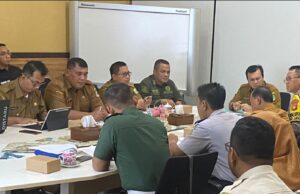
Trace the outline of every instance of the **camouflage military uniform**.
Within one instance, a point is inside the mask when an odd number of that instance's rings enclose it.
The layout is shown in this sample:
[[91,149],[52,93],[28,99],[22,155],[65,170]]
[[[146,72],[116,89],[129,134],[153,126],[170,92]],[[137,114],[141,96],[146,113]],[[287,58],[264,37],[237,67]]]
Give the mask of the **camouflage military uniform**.
[[[103,85],[102,86],[99,90],[99,94],[103,102],[104,102],[104,94],[108,87],[113,84],[117,82],[114,82],[116,81],[110,80],[108,81]],[[133,95],[135,105],[136,104],[138,100],[142,98],[142,97],[138,91],[135,87],[133,83],[130,83],[128,84]]]
[[161,85],[156,84],[156,82],[153,75],[151,75],[146,78],[142,80],[141,85],[141,89],[140,94],[141,92],[142,97],[151,96],[152,96],[152,101],[151,105],[156,105],[157,102],[161,99],[172,99],[175,103],[178,101],[182,101],[183,103],[183,98],[180,94],[175,84],[172,80],[169,79],[168,82]]
[[85,112],[92,112],[98,107],[102,105],[102,103],[94,85],[90,81],[86,81],[85,85],[81,89],[77,89],[73,88],[71,84],[65,76],[63,75],[54,80],[49,83],[46,89],[44,97],[47,107],[50,109],[65,107],[71,107],[73,110]]
[[44,100],[43,99],[39,90],[36,90],[26,96],[24,96],[20,87],[19,83],[19,79],[0,85],[0,99],[3,100],[10,100],[10,105],[9,116],[24,117],[22,118],[44,119],[45,116],[47,112]]
[[[242,101],[240,102],[245,103],[246,103],[250,105],[250,96],[253,90],[250,85],[250,84],[246,83],[248,84],[242,84],[239,89],[238,91],[230,102],[229,106],[232,102]],[[273,97],[273,103],[277,108],[281,108],[281,101],[280,94],[277,88],[271,84],[264,82],[263,86],[264,86],[269,89],[272,93]],[[228,107],[231,109],[232,109],[232,107]]]

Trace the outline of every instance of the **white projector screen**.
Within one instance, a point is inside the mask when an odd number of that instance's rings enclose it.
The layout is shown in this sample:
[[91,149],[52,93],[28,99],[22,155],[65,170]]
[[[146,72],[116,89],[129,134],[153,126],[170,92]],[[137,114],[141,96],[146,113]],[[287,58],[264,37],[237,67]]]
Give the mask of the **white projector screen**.
[[189,64],[197,66],[193,54],[195,51],[195,46],[191,43],[195,33],[192,28],[190,9],[168,8],[112,4],[73,2],[70,8],[70,42],[71,56],[81,57],[87,61],[89,65],[89,79],[96,83],[103,83],[110,79],[109,66],[116,61],[123,61],[127,63],[129,70],[133,73],[131,77],[131,82],[138,83],[153,72],[153,67],[155,60],[162,58],[168,60],[171,65],[171,78],[180,90],[187,90],[187,75]]

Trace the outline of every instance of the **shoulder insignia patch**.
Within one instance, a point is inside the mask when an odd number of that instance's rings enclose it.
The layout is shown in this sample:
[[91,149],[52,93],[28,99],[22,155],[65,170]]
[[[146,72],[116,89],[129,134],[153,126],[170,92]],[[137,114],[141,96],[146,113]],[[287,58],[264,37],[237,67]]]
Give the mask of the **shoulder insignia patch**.
[[170,86],[166,86],[165,89],[167,92],[171,91],[171,90]]
[[141,91],[144,93],[148,93],[149,91],[147,87],[146,86],[142,86]]
[[99,97],[99,93],[97,91],[95,86],[94,89],[94,90],[96,97]]
[[63,95],[63,92],[56,90],[55,92],[61,95]]

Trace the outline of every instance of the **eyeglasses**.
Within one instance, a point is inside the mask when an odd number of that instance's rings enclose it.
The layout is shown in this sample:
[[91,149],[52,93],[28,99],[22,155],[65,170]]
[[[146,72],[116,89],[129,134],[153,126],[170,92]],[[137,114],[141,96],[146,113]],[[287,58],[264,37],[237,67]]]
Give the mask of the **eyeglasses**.
[[123,77],[130,77],[132,74],[132,72],[128,71],[130,72],[118,73],[118,75],[121,75]]
[[225,143],[225,148],[227,152],[229,151],[230,147],[231,147],[230,142],[226,142],[228,143]]
[[298,79],[300,77],[296,77],[290,78],[292,77],[286,77],[284,81],[283,79],[284,83],[289,82],[295,79]]
[[8,52],[1,52],[0,54],[1,58],[3,56],[7,56],[5,55],[11,56],[11,54],[8,50]]
[[39,87],[45,83],[43,82],[41,82],[33,80],[29,77],[27,77],[31,82],[34,87]]

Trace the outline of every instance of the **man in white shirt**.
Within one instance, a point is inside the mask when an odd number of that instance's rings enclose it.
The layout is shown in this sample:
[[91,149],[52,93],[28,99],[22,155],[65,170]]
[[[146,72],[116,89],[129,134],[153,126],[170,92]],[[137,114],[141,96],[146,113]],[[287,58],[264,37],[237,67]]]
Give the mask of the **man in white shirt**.
[[229,165],[234,175],[239,178],[231,185],[224,188],[220,194],[286,194],[293,194],[293,193],[274,171],[272,167],[275,141],[275,135],[273,127],[265,121],[259,118],[249,116],[239,120],[233,129],[231,134],[230,141],[225,146],[228,151],[228,155]]
[[202,120],[198,121],[195,126],[191,135],[187,137],[177,145],[178,137],[171,133],[168,138],[171,155],[175,156],[199,154],[205,152],[211,153],[212,152],[218,152],[218,156],[212,175],[214,178],[214,182],[219,183],[216,185],[221,185],[220,188],[215,187],[211,188],[209,187],[205,194],[215,193],[219,193],[225,185],[231,184],[236,178],[231,172],[229,166],[228,167],[227,152],[224,146],[225,143],[229,142],[231,131],[235,124],[241,117],[233,113],[224,111],[224,104],[226,93],[224,87],[217,83],[208,83],[210,84],[205,84],[198,87],[198,99],[197,106],[199,115]]

